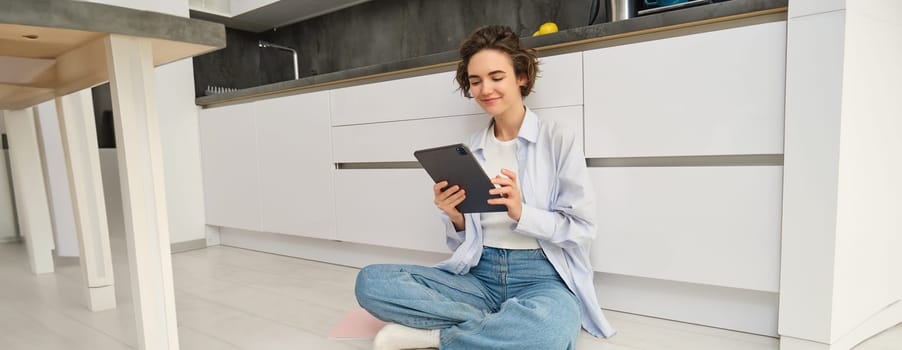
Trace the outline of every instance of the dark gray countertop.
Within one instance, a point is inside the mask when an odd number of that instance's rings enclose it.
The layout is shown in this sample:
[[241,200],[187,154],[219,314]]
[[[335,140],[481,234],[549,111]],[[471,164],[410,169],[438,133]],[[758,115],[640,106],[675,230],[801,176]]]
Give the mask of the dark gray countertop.
[[[732,0],[633,18],[626,20],[570,29],[542,36],[522,38],[524,45],[535,48],[541,52],[544,48],[550,48],[602,39],[609,37],[641,32],[659,28],[682,25],[719,19],[726,20],[736,16],[783,9],[787,8],[788,0]],[[451,65],[459,60],[457,50],[443,52],[400,61],[391,62],[328,73],[240,90],[227,93],[197,98],[195,104],[203,106],[252,100],[260,97],[355,79],[396,72],[414,70],[418,68]]]

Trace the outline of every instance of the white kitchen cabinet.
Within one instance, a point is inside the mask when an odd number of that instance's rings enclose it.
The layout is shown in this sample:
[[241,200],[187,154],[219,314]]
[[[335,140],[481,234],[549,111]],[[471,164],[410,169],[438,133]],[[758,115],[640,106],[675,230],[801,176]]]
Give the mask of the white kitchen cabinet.
[[781,21],[605,48],[584,52],[586,151],[588,157],[622,157],[741,154],[781,154],[783,150],[783,135],[786,45],[786,22]]
[[577,143],[583,146],[584,144],[584,129],[583,110],[582,106],[570,106],[572,107],[549,108],[535,110],[536,114],[542,119],[556,123],[574,132],[577,138]]
[[597,271],[615,274],[770,292],[779,292],[782,166],[728,166],[724,167],[629,167],[589,168],[597,199],[598,234],[592,248],[593,265]]
[[[344,169],[335,171],[337,234],[338,240],[408,249],[447,253],[442,227],[439,220],[440,213],[433,203],[432,180],[423,169]],[[465,116],[362,125],[333,127],[335,162],[383,162],[414,161],[413,150],[466,141],[472,132],[488,125],[488,117],[484,115]],[[550,108],[535,110],[539,117],[562,124],[579,132],[582,128],[582,107],[570,107]]]
[[[332,126],[338,126],[466,115],[483,113],[481,108],[473,101],[462,96],[455,80],[455,71],[368,84],[332,90]],[[582,65],[580,52],[562,55],[544,57],[540,59],[540,75],[536,82],[533,93],[524,102],[532,109],[578,105],[582,104]]]
[[329,147],[331,143],[330,130],[329,97],[328,91],[283,97],[255,102],[259,150],[258,154],[261,197],[260,207],[261,227],[263,231],[330,239],[335,239],[335,226],[333,172],[334,168]]
[[423,169],[362,169],[358,170],[337,170],[335,178],[336,192],[337,239],[344,241],[415,250],[448,253],[443,227],[440,220],[440,212],[433,203],[432,180]]
[[583,105],[583,75],[582,54],[578,52],[567,54],[543,57],[539,59],[539,74],[531,94],[524,99],[524,103],[532,109],[538,109],[552,107]]
[[207,224],[251,230],[330,239],[335,238],[335,221],[333,173],[334,167],[330,151],[331,135],[328,91],[290,96],[217,108],[205,109],[200,112],[200,128]]
[[199,110],[199,124],[206,217],[206,224],[231,227],[253,230],[260,230],[260,186],[255,111],[254,103]]
[[416,150],[457,143],[466,143],[470,134],[489,125],[489,117],[483,114],[472,115],[368,124],[333,127],[333,151],[335,163],[366,162],[416,161],[412,153]]
[[[484,114],[369,124],[333,127],[333,155],[335,163],[417,161],[412,154],[415,150],[457,143],[467,143],[473,133],[483,128],[487,128],[491,118]],[[582,132],[583,126],[582,107],[578,106],[536,109],[535,113],[542,119],[555,121],[575,131],[582,142]]]
[[430,118],[481,113],[481,109],[472,101],[464,97],[458,92],[453,72],[440,73],[368,84],[331,90],[332,122],[334,126]]

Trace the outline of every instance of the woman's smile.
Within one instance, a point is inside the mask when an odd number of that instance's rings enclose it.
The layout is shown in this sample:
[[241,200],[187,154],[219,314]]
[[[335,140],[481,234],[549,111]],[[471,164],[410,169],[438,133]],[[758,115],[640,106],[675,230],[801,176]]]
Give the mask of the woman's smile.
[[499,101],[500,101],[501,98],[499,97],[493,97],[491,98],[482,98],[481,101],[484,105],[492,105]]

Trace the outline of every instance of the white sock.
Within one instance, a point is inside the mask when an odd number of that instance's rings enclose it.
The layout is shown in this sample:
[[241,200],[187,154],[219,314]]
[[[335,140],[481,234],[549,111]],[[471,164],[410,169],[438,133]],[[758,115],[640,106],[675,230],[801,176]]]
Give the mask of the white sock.
[[380,330],[373,341],[374,346],[374,350],[389,350],[410,349],[433,348],[439,348],[440,344],[440,332],[437,328],[432,330],[411,328],[400,324],[389,323]]

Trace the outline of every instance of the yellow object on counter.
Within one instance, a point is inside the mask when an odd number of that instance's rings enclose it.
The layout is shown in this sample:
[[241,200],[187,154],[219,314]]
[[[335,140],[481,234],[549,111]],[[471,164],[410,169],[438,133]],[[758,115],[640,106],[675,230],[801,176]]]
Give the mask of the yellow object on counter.
[[553,33],[558,32],[558,28],[556,24],[553,22],[546,22],[541,25],[537,31],[533,33],[533,36],[535,36]]

